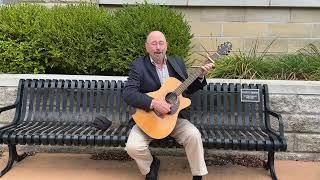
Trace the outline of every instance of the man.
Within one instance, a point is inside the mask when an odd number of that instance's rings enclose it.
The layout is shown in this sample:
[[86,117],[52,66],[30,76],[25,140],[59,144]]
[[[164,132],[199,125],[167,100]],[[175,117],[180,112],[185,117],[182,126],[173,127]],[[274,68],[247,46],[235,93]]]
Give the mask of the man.
[[[166,38],[162,32],[158,31],[153,31],[148,34],[145,44],[145,47],[148,54],[133,61],[131,67],[126,85],[123,92],[125,101],[130,105],[136,108],[141,108],[148,111],[152,110],[156,112],[160,115],[164,115],[170,112],[170,104],[162,100],[154,99],[146,94],[146,93],[158,90],[167,77],[174,77],[183,82],[187,77],[186,67],[181,59],[166,56],[167,46]],[[200,132],[194,125],[187,120],[179,116],[175,127],[170,136],[175,138],[178,143],[184,146],[191,169],[194,180],[202,179],[202,176],[208,173],[204,159],[204,152]],[[149,144],[153,139],[146,134],[135,124],[131,131],[125,148],[127,152],[136,162],[142,174],[146,176],[146,180],[157,179],[160,162],[161,161],[154,156],[152,156],[148,148]],[[185,93],[185,95],[191,94],[206,85],[206,81],[204,77],[213,66],[214,64],[210,63],[201,67],[203,73],[188,88]]]

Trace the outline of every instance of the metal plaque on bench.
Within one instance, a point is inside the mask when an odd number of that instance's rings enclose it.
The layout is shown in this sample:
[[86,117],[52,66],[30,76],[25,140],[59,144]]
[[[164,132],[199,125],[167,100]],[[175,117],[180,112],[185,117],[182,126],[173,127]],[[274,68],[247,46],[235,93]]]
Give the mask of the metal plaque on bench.
[[259,89],[241,89],[241,102],[260,102],[260,98]]

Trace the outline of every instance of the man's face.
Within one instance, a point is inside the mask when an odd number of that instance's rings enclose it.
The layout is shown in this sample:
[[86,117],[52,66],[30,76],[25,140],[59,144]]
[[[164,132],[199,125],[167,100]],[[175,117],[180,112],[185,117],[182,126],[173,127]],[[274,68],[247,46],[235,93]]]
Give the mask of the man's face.
[[161,32],[156,31],[150,33],[145,44],[146,50],[153,60],[157,62],[162,62],[163,58],[164,59],[167,49],[167,44],[166,40],[164,36]]

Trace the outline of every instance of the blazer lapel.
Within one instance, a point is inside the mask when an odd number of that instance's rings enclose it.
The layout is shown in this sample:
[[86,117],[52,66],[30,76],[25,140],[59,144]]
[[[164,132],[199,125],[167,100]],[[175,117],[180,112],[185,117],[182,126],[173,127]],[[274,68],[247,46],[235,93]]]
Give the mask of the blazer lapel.
[[171,64],[172,68],[176,71],[181,78],[183,78],[183,80],[186,80],[186,78],[183,72],[180,67],[175,60],[169,57],[168,57],[167,61]]

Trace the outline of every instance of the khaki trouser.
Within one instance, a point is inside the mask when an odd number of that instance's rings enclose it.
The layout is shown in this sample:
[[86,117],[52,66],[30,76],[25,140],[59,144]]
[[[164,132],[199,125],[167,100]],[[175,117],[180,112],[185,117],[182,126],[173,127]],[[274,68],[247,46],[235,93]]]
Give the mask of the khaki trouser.
[[[191,123],[187,120],[178,118],[176,125],[173,131],[170,136],[175,138],[178,143],[184,146],[185,150],[189,163],[191,169],[192,175],[196,176],[200,176],[205,175],[208,173],[204,158],[204,153],[201,135],[198,129]],[[148,174],[150,170],[150,166],[153,160],[153,158],[148,148],[150,143],[153,139],[147,135],[136,125],[132,129],[129,135],[128,141],[127,141],[125,149],[130,156],[135,160],[141,173],[144,175]]]

